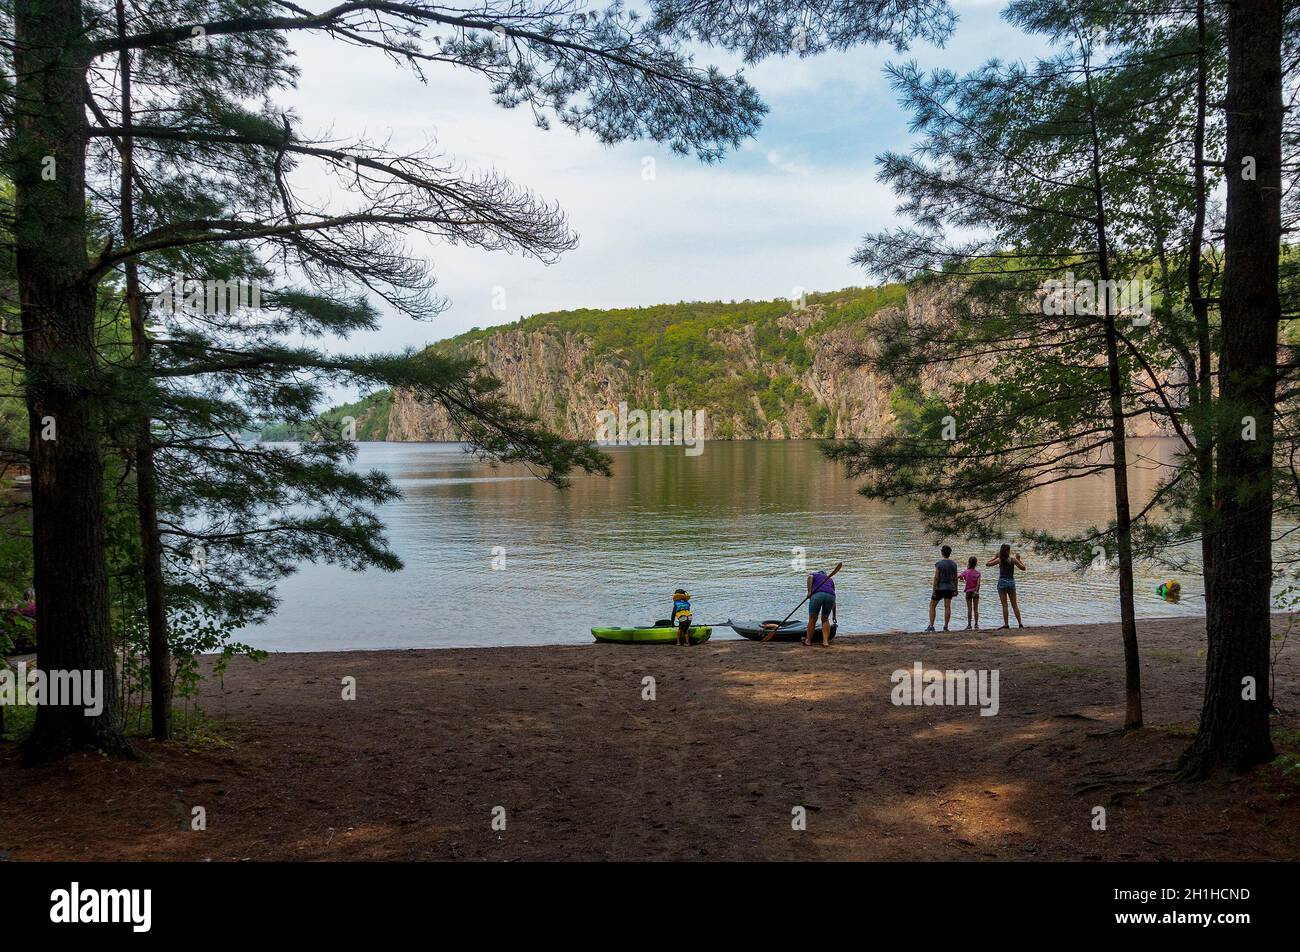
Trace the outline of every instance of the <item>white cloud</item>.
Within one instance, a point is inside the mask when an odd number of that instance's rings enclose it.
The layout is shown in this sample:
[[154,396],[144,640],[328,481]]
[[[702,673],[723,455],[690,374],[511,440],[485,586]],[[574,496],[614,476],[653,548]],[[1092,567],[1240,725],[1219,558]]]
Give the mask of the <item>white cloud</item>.
[[[492,103],[484,79],[460,70],[431,71],[428,85],[373,51],[356,49],[318,35],[294,37],[302,72],[299,89],[287,97],[309,134],[329,130],[337,137],[388,140],[395,151],[423,149],[428,142],[472,171],[491,168],[564,208],[581,244],[551,267],[522,257],[413,241],[413,250],[430,258],[451,309],[427,325],[390,316],[381,331],[352,340],[347,349],[418,345],[468,329],[553,309],[641,305],[680,300],[785,297],[795,285],[817,290],[864,283],[847,261],[862,234],[893,224],[895,200],[875,179],[874,155],[886,148],[906,148],[906,122],[879,71],[893,51],[861,49],[814,58],[769,60],[745,72],[772,108],[758,138],[716,166],[703,166],[645,142],[606,147],[562,128],[539,131],[527,109],[503,110]],[[1015,36],[992,12],[978,8],[962,26],[958,43],[941,52],[920,46],[910,54],[926,65],[973,66]],[[695,59],[734,70],[736,63],[704,49]],[[495,286],[506,288],[507,311],[493,311],[490,297]],[[323,178],[308,176],[301,187],[325,195],[329,187]],[[655,159],[656,179],[642,180],[643,158]]]

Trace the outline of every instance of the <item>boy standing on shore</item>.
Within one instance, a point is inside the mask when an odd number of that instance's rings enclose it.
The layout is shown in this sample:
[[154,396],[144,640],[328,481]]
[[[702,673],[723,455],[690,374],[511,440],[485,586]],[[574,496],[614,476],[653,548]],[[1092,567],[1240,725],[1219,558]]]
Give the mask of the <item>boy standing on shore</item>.
[[929,622],[926,632],[933,632],[937,606],[940,600],[944,600],[944,631],[948,631],[951,617],[951,600],[957,593],[957,588],[959,567],[950,557],[952,551],[950,546],[944,545],[941,550],[942,558],[936,563],[932,586],[932,595],[929,612]]

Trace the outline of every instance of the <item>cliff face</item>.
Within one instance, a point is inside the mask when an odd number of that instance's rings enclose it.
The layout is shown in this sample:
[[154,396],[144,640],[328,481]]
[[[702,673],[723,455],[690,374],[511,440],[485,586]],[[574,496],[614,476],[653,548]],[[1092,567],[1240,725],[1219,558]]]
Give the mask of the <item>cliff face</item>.
[[[851,356],[865,347],[862,324],[847,323],[809,334],[836,306],[832,304],[812,304],[779,317],[777,325],[801,339],[810,359],[803,367],[763,356],[754,325],[727,326],[709,332],[709,341],[722,350],[721,372],[734,379],[739,389],[754,379],[779,377],[783,383],[781,395],[752,393],[742,409],[693,404],[655,386],[651,369],[634,370],[629,360],[617,353],[596,353],[589,338],[550,326],[533,329],[509,328],[459,346],[463,352],[481,361],[488,372],[502,381],[506,399],[539,416],[547,427],[571,438],[596,439],[600,411],[617,412],[621,403],[631,409],[704,411],[703,439],[791,439],[872,435],[884,432],[894,419],[889,407],[892,386],[853,364]],[[444,409],[417,401],[410,393],[399,390],[394,393],[387,438],[393,441],[441,441],[458,439]],[[922,304],[909,298],[908,308]]]
[[[587,339],[552,328],[529,330],[508,328],[481,340],[472,341],[460,347],[463,352],[479,360],[490,374],[503,382],[503,395],[513,404],[538,415],[549,429],[570,437],[594,438],[596,411],[617,406],[620,400],[636,406],[645,406],[650,394],[646,387],[614,359],[597,359]],[[409,392],[398,389],[394,393],[387,438],[391,441],[451,441],[459,438],[443,407],[417,401]]]
[[[572,439],[597,440],[601,411],[618,414],[621,403],[631,410],[704,411],[702,439],[789,439],[881,436],[892,428],[894,384],[856,365],[852,357],[870,346],[870,327],[897,314],[896,305],[888,305],[868,315],[836,320],[836,311],[847,303],[841,299],[788,310],[765,329],[754,323],[725,323],[706,332],[714,399],[683,399],[671,372],[657,376],[653,367],[638,366],[623,350],[597,350],[589,335],[567,331],[553,324],[505,328],[456,344],[502,382],[506,399],[537,416],[548,428]],[[400,389],[394,392],[386,437],[391,441],[452,441],[460,438],[443,407],[423,403]],[[905,305],[909,322],[940,322],[948,309],[941,288],[907,292]],[[924,374],[919,382],[921,394],[942,394],[949,385],[977,375],[983,368],[973,364],[956,374],[950,367]],[[792,357],[781,358],[760,339],[760,333],[797,345],[785,349]],[[1155,426],[1138,424],[1136,436],[1159,433]]]

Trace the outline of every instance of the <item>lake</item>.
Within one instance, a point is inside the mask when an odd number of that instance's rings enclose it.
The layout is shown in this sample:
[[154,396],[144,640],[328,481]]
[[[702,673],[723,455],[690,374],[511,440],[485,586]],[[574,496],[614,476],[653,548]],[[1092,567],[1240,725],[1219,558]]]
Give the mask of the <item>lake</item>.
[[[354,466],[386,472],[404,497],[379,509],[393,548],[407,566],[399,573],[362,572],[309,564],[280,585],[281,609],[267,624],[245,630],[240,637],[271,651],[292,651],[584,643],[596,625],[647,624],[668,616],[673,588],[688,588],[698,623],[785,616],[804,595],[804,573],[794,565],[801,548],[811,570],[846,563],[837,581],[839,620],[844,632],[924,629],[936,546],[910,507],[868,501],[810,441],[707,442],[699,456],[688,457],[681,446],[612,447],[613,477],[576,477],[568,490],[558,491],[516,467],[490,468],[453,444],[361,443]],[[1050,563],[1026,551],[1027,572],[1016,574],[1025,624],[1119,620],[1116,575]],[[1112,495],[1108,479],[1096,478],[1041,489],[1020,508],[1023,524],[1063,528],[1106,524]],[[1170,604],[1154,594],[1168,570],[1137,566],[1137,609],[1140,617],[1202,613],[1202,578],[1183,573],[1183,601]],[[1135,510],[1159,479],[1157,460],[1171,458],[1172,440],[1132,440],[1132,490]],[[988,568],[981,619],[985,627],[1002,623]],[[948,539],[961,566],[971,554],[987,561],[997,550]],[[954,623],[963,627],[966,608],[954,600]],[[728,629],[714,629],[714,638],[738,637]]]

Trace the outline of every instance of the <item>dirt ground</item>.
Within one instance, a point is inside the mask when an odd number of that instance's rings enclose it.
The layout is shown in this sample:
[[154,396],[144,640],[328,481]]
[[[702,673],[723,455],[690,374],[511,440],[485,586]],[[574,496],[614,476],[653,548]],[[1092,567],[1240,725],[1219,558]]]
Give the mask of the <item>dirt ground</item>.
[[[123,763],[81,754],[45,768],[22,768],[12,744],[0,751],[0,857],[13,860],[554,859],[1294,859],[1300,856],[1300,783],[1270,765],[1243,778],[1175,783],[1167,768],[1190,739],[1201,698],[1204,637],[1200,618],[1141,623],[1146,729],[1120,735],[1123,696],[1118,625],[1043,627],[1000,633],[893,633],[840,637],[831,648],[715,641],[693,648],[614,645],[273,655],[261,664],[237,660],[221,683],[208,683],[201,704],[217,721],[218,741],[191,747],[140,742],[142,759]],[[1000,711],[983,717],[975,706],[895,706],[890,673],[919,661],[928,669],[997,669]],[[1278,664],[1279,750],[1299,747],[1298,636]],[[206,813],[206,831],[190,830],[194,806]],[[1106,808],[1106,830],[1092,829],[1096,805]],[[356,678],[356,700],[341,697],[347,677]],[[654,678],[654,700],[644,699],[646,677]],[[807,829],[794,830],[802,806]]]

